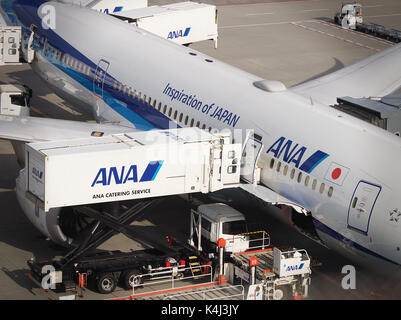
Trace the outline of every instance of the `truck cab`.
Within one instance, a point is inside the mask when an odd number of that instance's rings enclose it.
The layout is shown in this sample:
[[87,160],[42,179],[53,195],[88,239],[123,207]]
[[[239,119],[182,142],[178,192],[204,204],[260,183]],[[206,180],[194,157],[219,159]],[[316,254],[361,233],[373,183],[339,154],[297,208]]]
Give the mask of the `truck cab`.
[[30,100],[32,96],[32,90],[26,86],[10,84],[5,85],[0,85],[0,115],[17,116],[29,116],[29,112]]
[[[222,238],[226,240],[225,252],[234,253],[246,251],[249,247],[249,236],[247,235],[248,229],[244,215],[238,211],[227,205],[222,203],[215,203],[213,204],[198,205],[197,210],[192,210],[191,219],[191,231],[190,244],[198,247],[198,249],[210,249],[217,248],[218,239]],[[195,239],[194,235],[198,237]]]

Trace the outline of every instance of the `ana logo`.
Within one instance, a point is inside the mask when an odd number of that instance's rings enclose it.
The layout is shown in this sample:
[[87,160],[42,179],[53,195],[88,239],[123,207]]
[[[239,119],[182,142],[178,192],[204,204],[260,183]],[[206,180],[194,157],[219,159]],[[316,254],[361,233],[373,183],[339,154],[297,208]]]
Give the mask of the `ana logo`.
[[187,37],[191,29],[190,27],[189,27],[184,30],[173,31],[169,32],[167,39],[173,39],[181,37]]
[[290,271],[301,270],[303,268],[304,264],[305,263],[301,263],[298,267],[298,265],[290,266],[287,267],[286,271]]
[[37,178],[42,179],[43,175],[43,171],[41,171],[37,169],[34,166],[32,169],[32,174],[37,177]]
[[[124,184],[130,181],[134,183],[138,181],[138,176],[137,165],[132,165],[128,168],[124,166],[118,169],[117,167],[104,168],[100,168],[96,176],[91,185],[93,188],[97,183],[105,186],[112,184]],[[163,160],[149,162],[139,181],[142,182],[153,181],[156,177],[163,163]]]
[[[112,12],[114,13],[123,11],[123,6],[117,6],[117,8],[116,6]],[[109,9],[107,8],[105,9],[100,9],[99,11],[104,13],[109,14]]]
[[295,143],[291,140],[287,139],[284,137],[280,137],[267,151],[266,153],[273,153],[274,157],[282,160],[287,163],[294,163],[295,167],[308,173],[311,173],[316,166],[330,155],[320,150],[317,151],[305,160],[303,161],[304,155],[307,150],[306,146],[301,146],[297,143]]

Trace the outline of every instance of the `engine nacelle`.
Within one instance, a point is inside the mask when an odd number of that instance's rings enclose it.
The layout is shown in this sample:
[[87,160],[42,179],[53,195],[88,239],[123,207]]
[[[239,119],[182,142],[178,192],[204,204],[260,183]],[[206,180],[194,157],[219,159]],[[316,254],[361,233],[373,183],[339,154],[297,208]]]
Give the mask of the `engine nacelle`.
[[20,172],[16,180],[16,191],[17,199],[24,213],[35,227],[39,229],[42,233],[56,243],[65,246],[71,246],[73,239],[65,234],[62,229],[62,217],[66,216],[63,212],[72,210],[69,208],[55,208],[51,209],[47,212],[40,208],[31,200],[26,195],[26,171],[24,167]]

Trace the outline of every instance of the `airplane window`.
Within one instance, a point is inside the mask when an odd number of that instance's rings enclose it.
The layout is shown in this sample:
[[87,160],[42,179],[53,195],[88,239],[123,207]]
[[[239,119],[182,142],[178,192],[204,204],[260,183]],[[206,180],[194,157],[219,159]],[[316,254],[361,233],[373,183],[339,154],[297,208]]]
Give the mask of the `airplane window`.
[[127,86],[125,85],[123,85],[123,94],[127,93],[126,92]]
[[291,171],[290,178],[293,179],[295,175],[295,171],[294,167]]
[[333,188],[331,185],[328,190],[328,197],[332,197],[333,192]]
[[288,171],[288,165],[285,165],[283,172],[284,176],[286,176]]
[[299,184],[302,180],[302,172],[299,172],[297,180],[297,181]]
[[151,105],[151,97],[149,97],[148,102],[149,105]]
[[157,103],[155,99],[152,106],[154,108],[156,108],[156,103]]
[[190,127],[193,127],[194,123],[194,119],[192,118],[191,120]]
[[177,113],[177,109],[174,113],[174,115],[173,119],[176,120],[178,112]]
[[165,115],[167,111],[167,105],[164,105],[163,112]]
[[179,117],[179,122],[182,122],[183,117],[183,113],[181,113]]
[[205,130],[206,126],[207,125],[203,124],[202,129]]
[[355,208],[358,201],[358,199],[356,196],[353,200],[352,204],[352,208]]
[[160,111],[161,109],[162,103],[160,102],[158,106],[158,110]]
[[209,127],[208,131],[211,132],[212,128],[213,127]]
[[314,179],[312,185],[312,190],[315,190],[317,185],[317,181],[318,180]]
[[171,116],[172,112],[172,108],[170,107],[168,114],[169,118]]
[[200,125],[200,121],[198,121],[196,125],[196,127],[198,127],[199,129]]
[[276,172],[280,172],[281,165],[281,161],[278,161],[276,170],[278,171]]
[[143,103],[147,102],[146,101],[146,96],[144,93],[142,100]]
[[188,123],[188,116],[186,116],[185,121],[185,125],[189,124]]
[[304,183],[307,188],[308,185],[310,180],[310,176],[306,176],[305,181]]
[[270,168],[272,169],[274,166],[275,161],[273,157],[270,162]]
[[323,193],[325,188],[325,184],[323,182],[320,187],[319,192],[322,194]]

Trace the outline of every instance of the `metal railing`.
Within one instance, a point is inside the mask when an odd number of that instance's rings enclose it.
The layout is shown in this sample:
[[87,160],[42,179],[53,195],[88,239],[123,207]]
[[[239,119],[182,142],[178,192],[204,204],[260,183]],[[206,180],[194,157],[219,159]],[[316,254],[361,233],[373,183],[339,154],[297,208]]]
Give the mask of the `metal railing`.
[[[231,300],[236,299],[245,300],[245,293],[244,286],[240,285],[235,286],[231,286],[215,288],[197,291],[194,291],[166,296],[163,300],[189,300],[193,298],[197,300]],[[210,297],[210,295],[214,295],[214,297]]]
[[[261,231],[257,231],[244,233],[233,235],[232,240],[232,244],[235,244],[235,241],[244,241],[244,237],[249,237],[246,241],[248,241],[249,245],[248,249],[246,250],[262,250],[270,246],[270,236],[266,231],[262,230]],[[257,238],[253,238],[253,240],[251,237],[257,235],[257,234],[261,234],[261,236]]]
[[[189,287],[196,282],[197,285],[202,284],[213,283],[213,270],[211,265],[200,265],[199,266],[187,267],[178,266],[157,268],[157,271],[135,276],[133,280],[134,286],[133,284],[132,293],[133,296],[140,294],[152,295],[165,292],[167,290],[177,289]],[[204,270],[199,274],[193,274],[190,269],[197,269]],[[152,290],[151,287],[156,285],[161,286],[166,286],[162,289]],[[138,288],[145,289],[138,292]],[[199,281],[200,279],[205,281]]]

